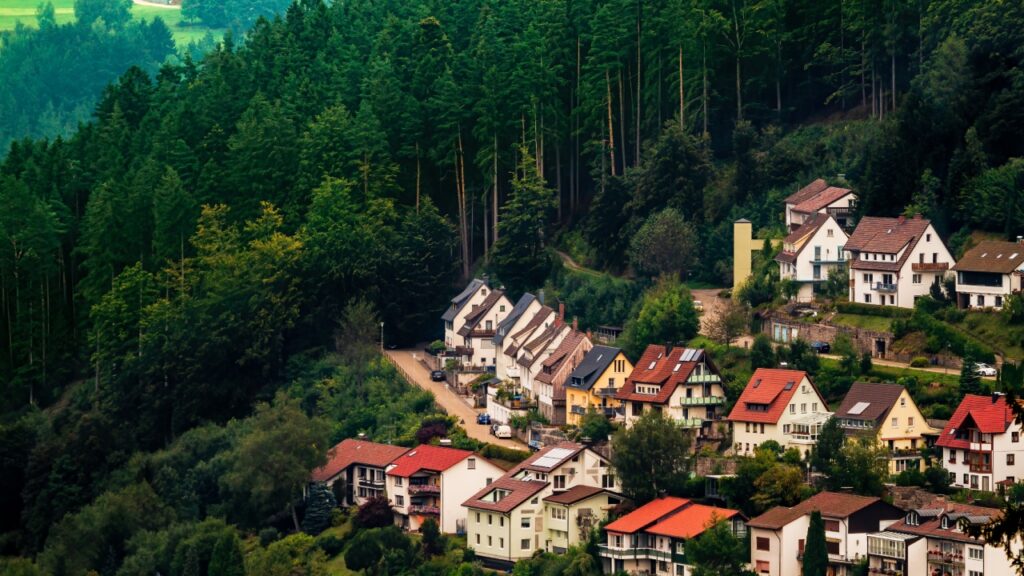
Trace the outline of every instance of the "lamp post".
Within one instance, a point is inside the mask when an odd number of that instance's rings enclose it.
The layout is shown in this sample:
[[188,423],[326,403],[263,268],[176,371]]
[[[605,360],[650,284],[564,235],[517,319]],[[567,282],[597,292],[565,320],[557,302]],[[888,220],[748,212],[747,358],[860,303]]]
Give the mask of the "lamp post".
[[384,349],[384,323],[382,320],[380,323],[381,334],[380,332],[380,348],[383,353]]

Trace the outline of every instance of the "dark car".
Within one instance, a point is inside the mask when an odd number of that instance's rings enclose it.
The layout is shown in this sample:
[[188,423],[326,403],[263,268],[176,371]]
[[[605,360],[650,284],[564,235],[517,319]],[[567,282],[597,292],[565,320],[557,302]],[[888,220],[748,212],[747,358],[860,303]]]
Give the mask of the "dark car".
[[446,380],[446,375],[444,371],[440,370],[433,370],[430,375],[432,381],[437,382],[442,382]]
[[819,341],[815,341],[810,344],[811,348],[816,352],[820,354],[825,354],[830,352],[830,344],[826,342]]
[[491,424],[491,418],[489,414],[485,413],[481,413],[477,415],[477,423],[480,424],[487,425]]

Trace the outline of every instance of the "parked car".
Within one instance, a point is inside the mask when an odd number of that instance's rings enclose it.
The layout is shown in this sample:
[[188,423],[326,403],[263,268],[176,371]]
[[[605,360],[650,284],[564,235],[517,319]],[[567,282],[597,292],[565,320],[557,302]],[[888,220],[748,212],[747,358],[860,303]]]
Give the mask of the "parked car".
[[489,414],[485,413],[481,413],[477,415],[477,423],[487,425],[491,424],[491,418]]
[[496,435],[496,432],[500,425],[496,423],[490,426],[490,430],[489,431],[491,435]]
[[704,311],[704,307],[702,301],[698,300],[694,300],[693,303],[694,309],[699,313],[703,312]]
[[444,371],[440,370],[433,370],[430,375],[432,381],[437,382],[442,382],[446,380],[446,375]]
[[815,341],[810,344],[811,348],[816,352],[820,354],[826,354],[830,352],[831,348],[829,343],[821,341]]
[[512,437],[512,431],[510,426],[506,425],[495,425],[493,434],[497,437],[503,439],[508,439]]
[[975,369],[978,374],[982,376],[991,377],[995,377],[997,374],[997,370],[992,366],[987,364],[981,363],[975,363]]

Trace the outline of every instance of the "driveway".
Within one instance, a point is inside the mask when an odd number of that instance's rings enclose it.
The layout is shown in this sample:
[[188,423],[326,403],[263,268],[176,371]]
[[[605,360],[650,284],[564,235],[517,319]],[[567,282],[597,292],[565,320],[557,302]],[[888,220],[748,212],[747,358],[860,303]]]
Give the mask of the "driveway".
[[455,416],[463,421],[462,425],[470,437],[483,442],[520,450],[524,450],[528,447],[516,439],[498,439],[490,434],[488,426],[475,423],[477,415],[480,411],[469,406],[463,398],[448,388],[444,382],[433,382],[430,378],[430,372],[421,364],[417,358],[421,351],[406,349],[404,350],[390,350],[385,352],[413,384],[432,393],[437,404],[441,406],[448,415]]
[[716,318],[725,305],[725,300],[719,297],[719,293],[724,289],[716,288],[714,289],[695,289],[691,291],[693,299],[702,303],[703,307],[703,312],[700,319],[700,333],[706,336],[708,332],[707,329],[708,324]]

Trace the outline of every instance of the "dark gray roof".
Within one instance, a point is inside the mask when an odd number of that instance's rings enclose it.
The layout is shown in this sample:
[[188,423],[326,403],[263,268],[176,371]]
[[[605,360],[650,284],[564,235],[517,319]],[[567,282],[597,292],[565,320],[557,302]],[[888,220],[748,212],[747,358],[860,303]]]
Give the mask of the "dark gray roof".
[[451,300],[451,305],[442,316],[442,320],[448,322],[453,321],[458,313],[465,305],[470,298],[480,287],[484,285],[483,281],[479,279],[473,279],[466,287],[466,288]]
[[867,420],[875,422],[887,415],[904,390],[903,386],[895,384],[882,384],[859,382],[854,382],[839,408],[835,413],[835,417],[840,418]]
[[602,345],[593,347],[584,357],[580,364],[570,375],[565,384],[566,386],[583,390],[590,390],[598,377],[602,374],[621,351],[621,349]]
[[493,341],[498,349],[501,346],[505,337],[519,319],[536,299],[536,297],[530,293],[525,293],[516,303],[508,316],[498,324]]

